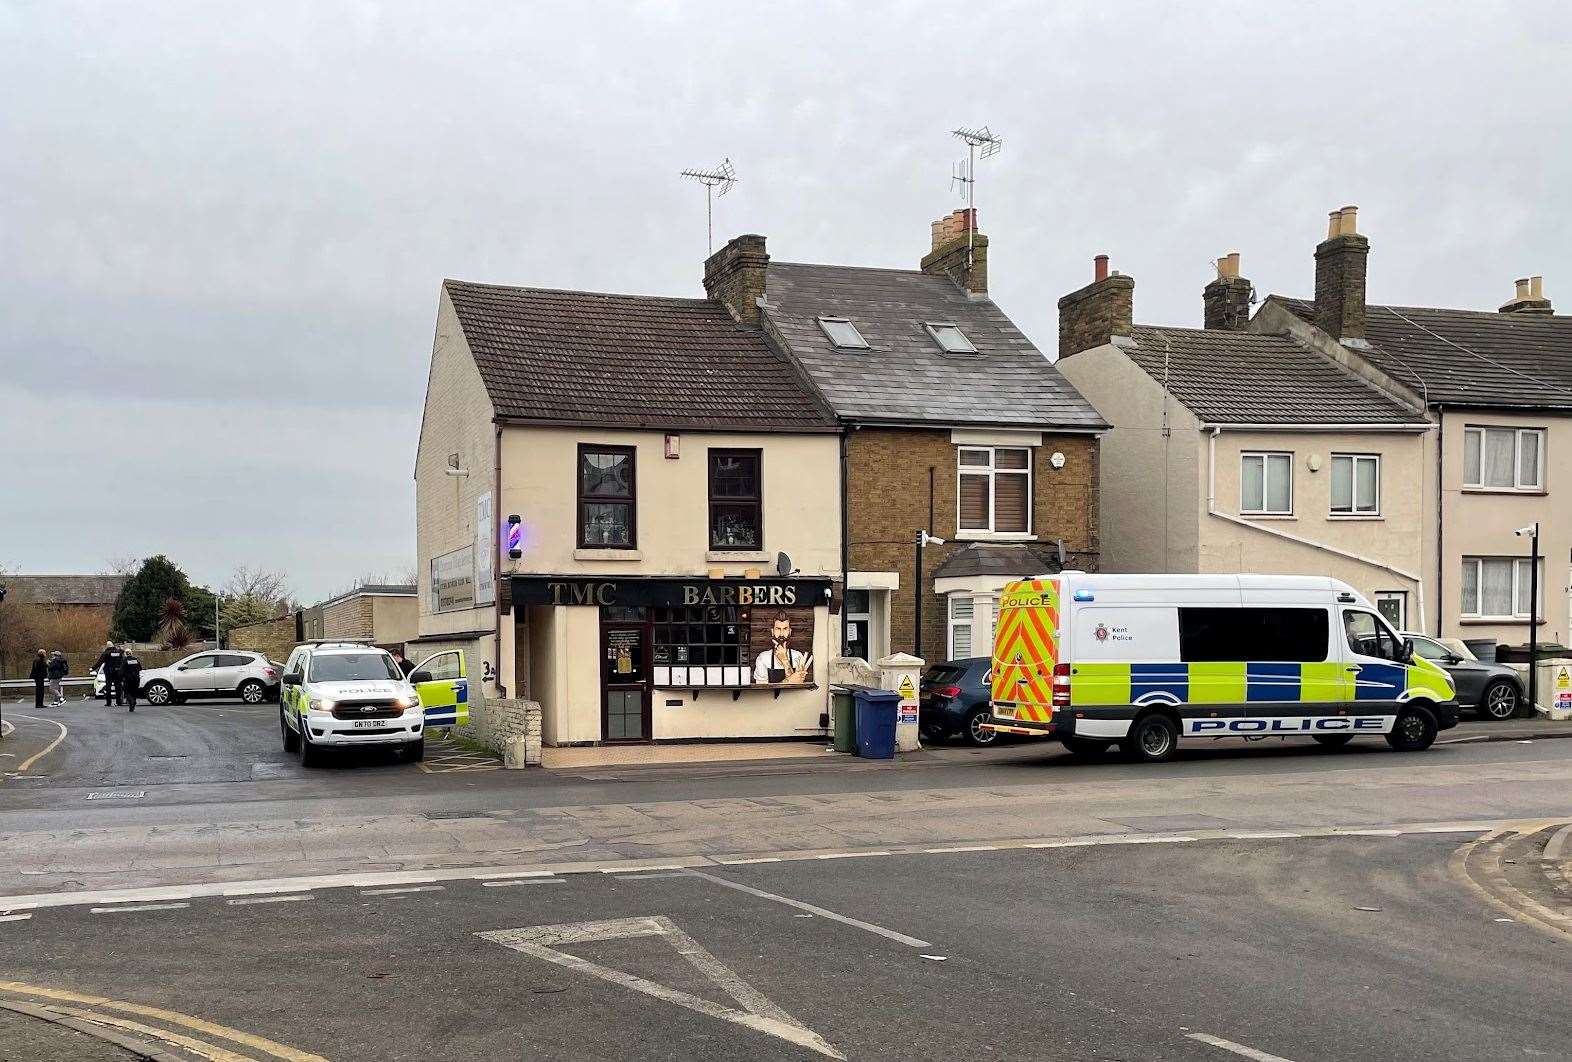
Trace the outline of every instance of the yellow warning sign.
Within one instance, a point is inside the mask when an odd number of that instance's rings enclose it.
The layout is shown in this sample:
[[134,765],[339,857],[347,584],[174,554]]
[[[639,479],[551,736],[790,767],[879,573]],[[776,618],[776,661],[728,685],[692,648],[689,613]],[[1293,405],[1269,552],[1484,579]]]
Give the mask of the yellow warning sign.
[[1556,687],[1557,691],[1572,689],[1572,669],[1566,666],[1562,666],[1557,668]]
[[899,687],[898,691],[903,698],[910,698],[915,696],[915,688],[911,678],[907,675],[902,681]]

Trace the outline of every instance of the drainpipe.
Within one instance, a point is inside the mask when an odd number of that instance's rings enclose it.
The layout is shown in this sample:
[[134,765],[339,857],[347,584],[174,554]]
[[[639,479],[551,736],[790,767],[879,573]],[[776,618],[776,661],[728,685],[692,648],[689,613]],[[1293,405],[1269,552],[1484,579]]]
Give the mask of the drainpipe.
[[1443,581],[1444,577],[1444,504],[1445,496],[1443,480],[1444,456],[1444,406],[1437,405],[1436,490],[1437,515],[1436,528],[1436,576],[1437,610],[1435,633],[1437,638],[1442,637],[1443,609],[1440,604],[1444,599]]
[[849,525],[849,493],[848,480],[849,458],[849,428],[843,427],[840,437],[840,517],[842,530],[840,555],[843,589],[841,606],[842,628],[840,656],[850,655],[850,624],[847,598],[849,594],[849,541],[851,532]]
[[[507,699],[508,693],[501,668],[502,654],[501,629],[501,584],[502,572],[501,555],[496,536],[497,525],[496,516],[502,509],[500,494],[502,425],[494,422],[493,503],[492,507],[493,527],[489,530],[488,537],[493,553],[492,561],[494,576],[494,638],[497,661],[497,672],[496,683],[499,699]],[[515,674],[519,667],[515,658],[514,663]],[[519,621],[515,610],[513,622]]]

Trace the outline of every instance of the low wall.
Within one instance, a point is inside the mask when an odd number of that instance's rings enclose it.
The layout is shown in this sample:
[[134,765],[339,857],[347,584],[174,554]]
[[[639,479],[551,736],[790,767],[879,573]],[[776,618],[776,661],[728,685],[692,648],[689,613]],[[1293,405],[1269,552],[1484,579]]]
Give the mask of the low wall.
[[541,707],[538,702],[516,699],[479,698],[470,704],[468,723],[453,729],[457,735],[491,750],[503,757],[505,767],[512,769],[538,765],[541,761]]

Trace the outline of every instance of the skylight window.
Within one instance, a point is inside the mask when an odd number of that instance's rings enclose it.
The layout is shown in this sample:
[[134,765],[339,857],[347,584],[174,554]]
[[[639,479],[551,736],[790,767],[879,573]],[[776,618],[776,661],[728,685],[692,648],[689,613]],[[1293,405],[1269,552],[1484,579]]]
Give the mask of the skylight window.
[[952,323],[927,323],[924,327],[945,353],[974,354],[979,352],[961,331],[958,326]]
[[869,349],[869,344],[851,322],[843,318],[821,317],[818,320],[821,327],[836,348],[864,350]]

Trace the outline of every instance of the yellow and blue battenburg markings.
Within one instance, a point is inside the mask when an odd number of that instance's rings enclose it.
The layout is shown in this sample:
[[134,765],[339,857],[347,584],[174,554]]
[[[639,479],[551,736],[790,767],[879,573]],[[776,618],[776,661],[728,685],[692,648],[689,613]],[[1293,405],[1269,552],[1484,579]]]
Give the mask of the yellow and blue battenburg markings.
[[466,676],[466,660],[461,652],[458,665],[459,676],[452,679],[444,679],[421,683],[416,687],[424,712],[424,721],[426,727],[448,727],[462,725],[468,722],[468,680]]
[[1453,695],[1444,673],[1423,664],[1367,663],[1352,665],[1332,661],[1314,662],[1079,663],[1071,667],[1071,706],[1112,706],[1157,703],[1200,705],[1231,705],[1285,703],[1396,702],[1422,692],[1448,701]]

